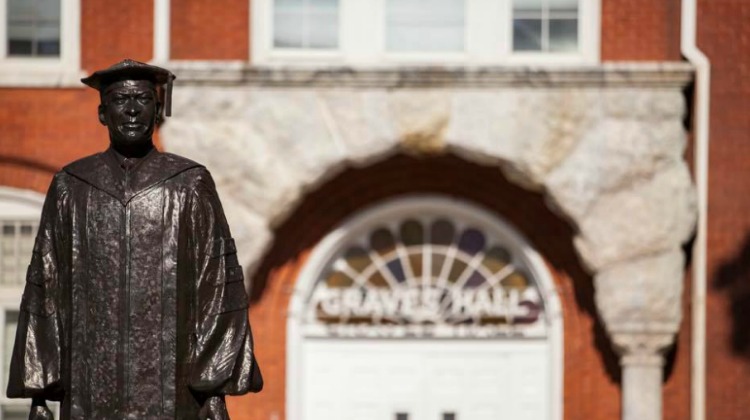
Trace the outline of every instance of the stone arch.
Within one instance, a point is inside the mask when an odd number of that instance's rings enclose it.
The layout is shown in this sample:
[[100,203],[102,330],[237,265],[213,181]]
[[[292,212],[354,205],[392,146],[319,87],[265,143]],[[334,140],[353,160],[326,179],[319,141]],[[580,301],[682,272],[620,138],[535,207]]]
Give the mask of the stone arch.
[[238,82],[232,86],[198,83],[184,87],[174,102],[179,113],[161,131],[165,148],[206,164],[214,175],[246,267],[255,268],[273,238],[271,231],[294,209],[301,196],[348,166],[364,166],[396,153],[420,155],[452,152],[471,162],[494,165],[513,182],[527,189],[543,193],[548,205],[575,228],[573,243],[583,264],[594,276],[597,307],[615,347],[622,353],[624,406],[646,394],[652,402],[632,418],[651,419],[660,412],[662,350],[671,343],[679,325],[684,258],[681,246],[692,234],[696,212],[694,193],[688,168],[683,158],[686,142],[683,120],[686,105],[681,90],[690,78],[686,69],[646,68],[622,69],[621,73],[602,70],[569,74],[528,73],[520,82],[490,80],[479,84],[465,73],[451,83],[432,86],[388,85],[386,78],[365,83],[348,73],[330,72],[341,79],[341,86],[322,83],[313,77],[301,85],[295,74],[277,73],[279,79],[286,77],[288,86],[273,78]]

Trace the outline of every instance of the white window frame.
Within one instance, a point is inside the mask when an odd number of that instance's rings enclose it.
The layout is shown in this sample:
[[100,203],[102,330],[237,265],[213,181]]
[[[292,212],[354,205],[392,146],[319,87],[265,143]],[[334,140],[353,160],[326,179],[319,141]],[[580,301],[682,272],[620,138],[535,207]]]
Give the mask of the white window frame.
[[530,51],[513,51],[513,1],[509,0],[507,10],[509,22],[506,47],[509,62],[521,64],[544,64],[548,63],[563,64],[575,64],[579,63],[594,64],[599,61],[600,41],[600,0],[579,0],[578,33],[579,52],[552,52]]
[[[0,336],[0,364],[0,375],[3,379],[0,383],[6,388],[9,372],[5,372],[4,363],[5,354],[3,354],[5,347],[5,331],[4,331],[7,313],[10,312],[19,312],[20,302],[22,291],[17,296],[4,292],[0,293],[0,326],[3,330]],[[17,407],[29,407],[31,403],[31,399],[15,398],[8,398],[5,393],[5,388],[0,395],[0,420],[4,420],[2,408],[14,406]],[[59,418],[59,402],[47,401],[47,404],[53,413],[54,418]]]
[[[34,191],[14,188],[10,187],[0,186],[0,220],[25,221],[35,222],[39,221],[45,196]],[[20,298],[23,291],[23,284],[17,286],[3,285],[0,282],[0,302],[12,301],[16,303],[16,310],[20,302]],[[30,262],[31,257],[30,252],[27,257]]]
[[8,57],[7,52],[7,0],[0,0],[0,87],[83,87],[79,80],[83,76],[80,63],[80,0],[61,0],[60,33],[60,57]]
[[398,220],[429,208],[439,208],[447,215],[453,215],[460,219],[474,221],[480,226],[491,226],[509,241],[505,244],[511,252],[524,258],[543,298],[548,325],[547,339],[550,346],[549,359],[550,376],[549,403],[549,419],[559,420],[563,418],[563,329],[562,308],[553,278],[543,258],[516,229],[488,211],[472,203],[451,197],[427,194],[416,194],[387,200],[355,214],[329,233],[315,246],[297,278],[290,300],[287,316],[286,345],[286,411],[288,420],[298,420],[305,417],[301,411],[305,395],[303,374],[304,370],[303,344],[305,339],[304,320],[308,298],[320,275],[332,257],[354,237],[380,220]]
[[[0,220],[29,221],[39,221],[45,196],[34,191],[0,186]],[[0,327],[5,328],[6,314],[10,311],[19,312],[24,285],[22,284],[17,286],[4,285],[0,286]],[[10,399],[6,397],[4,390],[0,395],[0,420],[3,418],[1,407],[8,406],[26,406],[30,404],[30,400],[22,399]],[[0,336],[0,361],[4,360],[5,339],[4,332]],[[0,363],[0,377],[5,378],[0,383],[7,385],[8,372],[5,372],[4,363]],[[58,409],[56,404],[50,404],[56,414]],[[31,260],[31,252],[25,257]]]
[[513,17],[513,0],[465,0],[465,49],[461,52],[390,52],[386,50],[386,16],[385,12],[386,0],[339,0],[339,48],[329,50],[311,49],[282,49],[273,47],[273,0],[253,0],[251,4],[250,56],[253,64],[272,66],[308,66],[312,65],[390,67],[401,65],[453,64],[463,66],[508,65],[594,65],[599,63],[600,27],[600,0],[580,0],[578,29],[579,51],[574,53],[513,52],[512,47]]

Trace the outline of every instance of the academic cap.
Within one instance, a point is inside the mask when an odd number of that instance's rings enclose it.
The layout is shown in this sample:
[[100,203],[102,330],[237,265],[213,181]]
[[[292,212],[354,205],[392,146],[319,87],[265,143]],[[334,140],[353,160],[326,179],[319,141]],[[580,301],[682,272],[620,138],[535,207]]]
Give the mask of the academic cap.
[[147,64],[129,59],[125,59],[105,69],[96,71],[88,77],[81,79],[81,82],[103,93],[107,86],[113,83],[125,80],[147,80],[152,82],[156,86],[162,86],[166,85],[164,92],[164,100],[165,116],[171,116],[171,104],[172,88],[173,82],[176,76],[168,70],[160,67]]

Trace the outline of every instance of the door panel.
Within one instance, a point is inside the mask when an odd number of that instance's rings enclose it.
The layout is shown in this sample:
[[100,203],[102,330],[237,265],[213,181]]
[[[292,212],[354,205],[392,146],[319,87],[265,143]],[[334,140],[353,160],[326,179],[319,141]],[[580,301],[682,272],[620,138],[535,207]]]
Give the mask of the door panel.
[[303,343],[303,420],[397,420],[397,413],[408,414],[408,420],[444,420],[446,414],[454,414],[453,420],[476,420],[517,419],[542,420],[550,418],[549,352],[547,341],[433,340],[306,339]]

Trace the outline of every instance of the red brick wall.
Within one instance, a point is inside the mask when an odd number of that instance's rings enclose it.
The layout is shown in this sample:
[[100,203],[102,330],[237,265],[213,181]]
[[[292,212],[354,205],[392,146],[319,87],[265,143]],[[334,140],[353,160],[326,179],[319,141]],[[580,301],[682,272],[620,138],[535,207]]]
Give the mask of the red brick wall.
[[154,9],[153,0],[134,0],[122,1],[100,0],[81,0],[82,6],[81,27],[81,57],[83,69],[90,72],[106,67],[125,58],[129,58],[146,62],[152,59],[153,53],[153,17]]
[[106,128],[99,123],[97,117],[98,93],[89,89],[41,89],[37,90],[21,89],[1,89],[0,94],[0,185],[31,189],[44,193],[48,187],[52,174],[66,163],[105,148],[108,142]]
[[[285,365],[286,313],[296,277],[316,243],[345,218],[373,203],[402,194],[429,192],[461,197],[481,205],[515,225],[544,256],[555,278],[564,313],[564,407],[566,420],[619,418],[620,409],[619,366],[605,333],[595,315],[592,280],[580,267],[571,245],[572,229],[548,210],[541,196],[509,184],[496,168],[479,166],[451,157],[417,158],[398,156],[366,168],[347,170],[307,196],[285,223],[276,230],[276,241],[255,278],[250,315],[256,340],[256,349],[267,385],[261,394],[232,398],[229,402],[232,418],[240,420],[266,420],[277,414],[283,419],[285,396]],[[664,392],[665,419],[687,419],[689,380],[688,335],[682,334],[676,351],[671,355]]]
[[[100,125],[97,118],[98,93],[87,87],[66,89],[0,89],[0,184],[45,192],[54,172],[68,162],[106,148],[109,143],[106,128]],[[108,66],[126,57],[148,62],[152,56],[153,32],[153,0],[133,0],[125,2],[98,0],[81,0],[81,64],[84,71],[89,73]]]
[[680,0],[601,0],[601,60],[606,61],[677,61],[681,59],[680,48]]
[[708,254],[709,264],[707,311],[708,322],[707,355],[707,418],[733,420],[746,419],[750,410],[748,391],[750,387],[750,182],[748,177],[750,166],[750,38],[750,3],[743,0],[700,0],[698,4],[698,45],[711,61],[711,103]]
[[171,0],[171,58],[178,59],[236,60],[248,60],[249,54],[249,0]]

